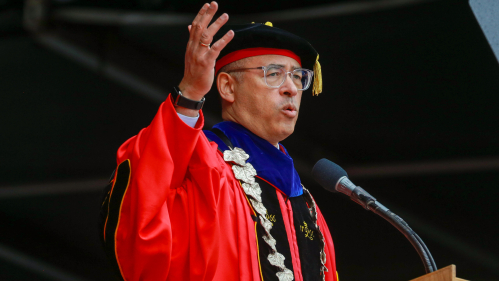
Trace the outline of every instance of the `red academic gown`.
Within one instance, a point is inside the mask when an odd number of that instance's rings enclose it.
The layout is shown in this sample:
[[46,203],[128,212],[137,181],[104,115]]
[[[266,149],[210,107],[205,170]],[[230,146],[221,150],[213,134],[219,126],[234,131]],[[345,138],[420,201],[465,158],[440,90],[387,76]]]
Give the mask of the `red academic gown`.
[[[156,280],[261,280],[256,232],[256,222],[251,218],[252,210],[238,180],[234,176],[231,166],[224,161],[217,149],[217,143],[208,141],[202,130],[204,121],[202,112],[195,128],[186,125],[178,116],[169,98],[160,107],[151,124],[123,144],[119,149],[117,155],[118,168],[109,193],[110,201],[104,228],[104,236],[113,260],[123,279],[128,281],[143,280],[151,281]],[[278,192],[279,201],[286,227],[292,258],[295,280],[302,281],[301,271],[291,206],[282,193]],[[331,235],[322,215],[318,209],[318,224],[324,235],[328,270],[325,281],[336,281],[335,257]]]

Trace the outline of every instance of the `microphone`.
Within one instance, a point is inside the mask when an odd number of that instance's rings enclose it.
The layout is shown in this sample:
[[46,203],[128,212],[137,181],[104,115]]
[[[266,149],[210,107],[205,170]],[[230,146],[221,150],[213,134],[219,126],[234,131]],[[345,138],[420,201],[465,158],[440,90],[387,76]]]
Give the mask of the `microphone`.
[[338,165],[331,161],[324,158],[316,163],[312,170],[312,176],[322,187],[331,192],[339,192],[348,196],[355,202],[359,204],[367,210],[372,211],[386,220],[399,230],[409,241],[417,251],[424,264],[427,273],[438,270],[431,254],[426,246],[419,236],[414,232],[404,220],[389,210],[363,189],[350,181],[345,170]]
[[346,171],[338,165],[327,159],[323,158],[315,164],[312,170],[312,176],[322,187],[329,191],[342,193],[350,197],[354,201],[366,209],[377,213],[381,211],[384,212],[388,212],[389,210],[363,189],[350,181]]

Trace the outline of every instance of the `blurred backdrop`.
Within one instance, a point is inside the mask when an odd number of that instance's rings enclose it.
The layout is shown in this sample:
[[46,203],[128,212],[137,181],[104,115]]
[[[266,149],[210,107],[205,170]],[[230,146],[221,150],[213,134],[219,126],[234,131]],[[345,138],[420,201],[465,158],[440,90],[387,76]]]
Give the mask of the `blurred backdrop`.
[[[335,243],[340,280],[409,280],[424,274],[424,268],[416,252],[402,234],[385,221],[338,194],[327,193],[312,180],[310,170],[318,159],[327,158],[344,167],[352,180],[405,219],[426,243],[439,267],[456,264],[458,277],[475,280],[499,280],[499,235],[497,199],[499,195],[499,65],[493,49],[498,53],[499,4],[493,0],[390,0],[365,1],[342,0],[282,1],[254,0],[250,1],[220,1],[220,11],[229,13],[231,23],[273,21],[274,26],[288,30],[309,40],[320,54],[325,90],[318,98],[305,93],[295,133],[283,142],[294,159],[304,184],[314,195],[328,223]],[[97,233],[97,222],[102,190],[115,166],[115,153],[120,144],[149,124],[160,104],[183,76],[183,58],[188,37],[187,27],[204,1],[126,0],[117,1],[63,0],[0,0],[0,110],[2,118],[0,138],[0,280],[117,280],[101,248]],[[208,95],[204,110],[207,128],[221,120],[217,94],[214,90]]]

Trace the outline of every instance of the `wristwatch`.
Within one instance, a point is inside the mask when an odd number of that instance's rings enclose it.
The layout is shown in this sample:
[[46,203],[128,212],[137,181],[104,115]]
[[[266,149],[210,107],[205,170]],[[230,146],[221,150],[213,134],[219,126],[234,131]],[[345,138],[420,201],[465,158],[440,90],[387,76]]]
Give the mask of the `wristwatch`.
[[205,100],[204,96],[201,101],[198,101],[192,100],[183,96],[181,92],[177,87],[173,87],[173,90],[171,94],[172,100],[174,106],[180,106],[186,108],[195,110],[199,110],[203,107]]

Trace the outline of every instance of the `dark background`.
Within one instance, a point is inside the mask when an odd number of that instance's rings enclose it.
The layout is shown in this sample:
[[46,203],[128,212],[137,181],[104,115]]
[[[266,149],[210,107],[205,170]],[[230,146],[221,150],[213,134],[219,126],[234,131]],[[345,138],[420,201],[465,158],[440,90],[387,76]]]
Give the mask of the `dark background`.
[[[389,224],[341,195],[326,192],[311,179],[310,170],[316,161],[325,157],[345,167],[351,179],[405,219],[426,243],[439,267],[456,264],[458,277],[475,280],[499,280],[498,213],[496,203],[499,193],[499,136],[497,127],[499,98],[499,65],[467,1],[436,0],[432,1],[256,1],[219,1],[221,12],[229,13],[232,22],[272,21],[274,25],[307,38],[320,54],[325,91],[316,98],[305,92],[295,133],[283,142],[294,159],[303,183],[311,190],[327,220],[335,243],[340,280],[408,280],[424,274],[423,264],[405,237]],[[183,57],[188,36],[187,25],[204,2],[149,0],[110,1],[4,1],[0,2],[0,111],[2,115],[0,142],[0,280],[116,280],[100,247],[97,232],[100,193],[115,165],[115,153],[120,144],[149,124],[161,102],[183,76]],[[208,94],[204,110],[208,127],[221,120],[216,92]]]

